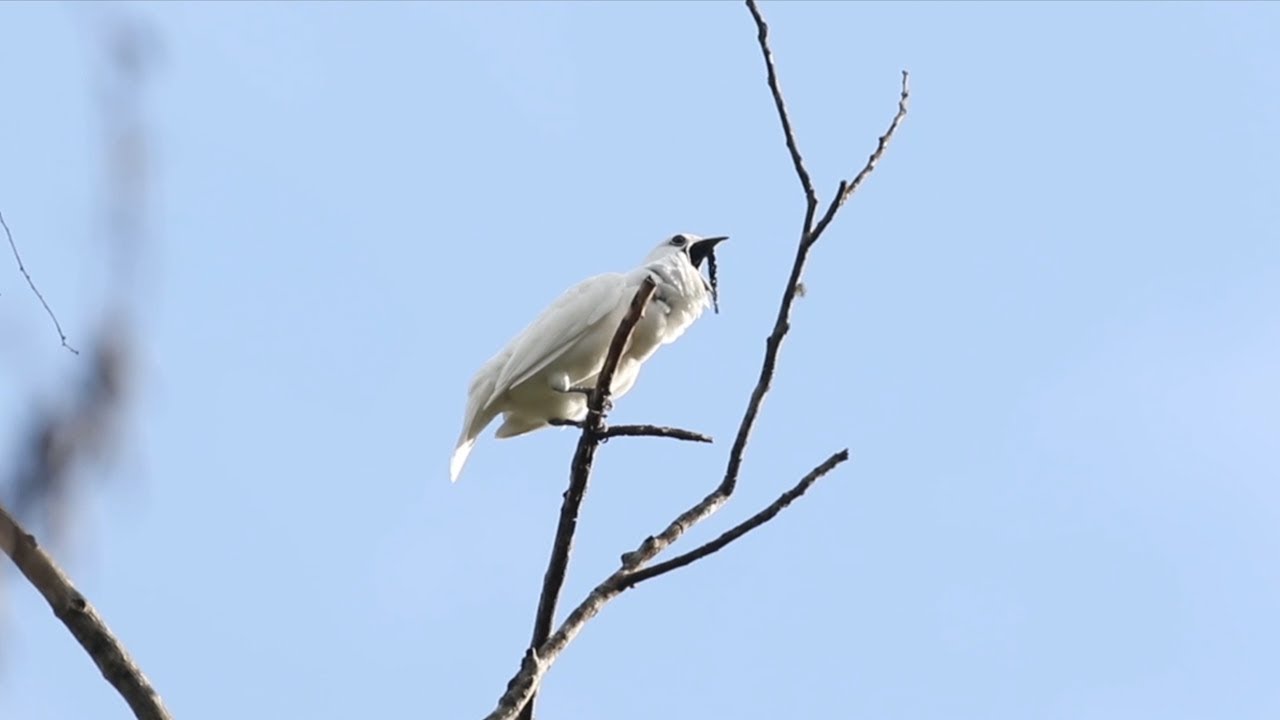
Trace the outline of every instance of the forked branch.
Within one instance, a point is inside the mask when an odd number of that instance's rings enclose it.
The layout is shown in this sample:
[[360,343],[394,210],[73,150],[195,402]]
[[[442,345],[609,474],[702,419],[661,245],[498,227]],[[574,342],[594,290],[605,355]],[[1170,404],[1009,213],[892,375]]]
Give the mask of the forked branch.
[[809,243],[815,242],[834,218],[836,213],[849,197],[853,194],[876,167],[908,111],[908,103],[910,98],[909,73],[903,70],[898,108],[886,132],[879,139],[876,147],[861,170],[849,181],[842,181],[832,202],[810,235]]
[[[526,652],[519,670],[509,683],[495,710],[486,716],[484,720],[508,720],[532,706],[531,701],[547,670],[590,620],[596,616],[608,602],[640,582],[677,569],[719,550],[769,521],[805,492],[820,478],[848,458],[848,450],[842,450],[812,470],[798,484],[761,512],[700,548],[653,567],[650,572],[633,571],[625,556],[621,567],[593,589],[583,601],[574,609],[551,637],[535,651],[531,649]],[[659,553],[671,543],[649,536],[641,546],[646,552]]]
[[834,454],[807,474],[793,487],[764,509],[712,540],[694,549],[659,563],[625,574],[620,581],[623,589],[629,589],[642,582],[647,581],[688,565],[722,549],[751,531],[770,521],[784,509],[807,492],[816,481],[831,471],[838,465],[848,460],[849,451],[845,449]]

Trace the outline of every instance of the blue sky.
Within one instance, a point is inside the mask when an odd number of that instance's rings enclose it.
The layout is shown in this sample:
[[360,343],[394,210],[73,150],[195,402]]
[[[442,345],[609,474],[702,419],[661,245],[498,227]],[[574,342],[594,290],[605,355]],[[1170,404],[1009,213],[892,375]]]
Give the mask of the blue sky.
[[[543,717],[1270,718],[1279,714],[1280,386],[1280,52],[1273,40],[1280,9],[1265,3],[910,4],[764,3],[801,146],[824,197],[862,164],[893,112],[901,69],[912,71],[913,109],[881,166],[818,246],[734,501],[687,540],[707,539],[757,509],[831,452],[849,446],[852,459],[774,523],[707,561],[623,596],[592,623],[550,672],[539,706]],[[470,373],[560,291],[589,274],[633,266],[659,238],[677,231],[733,236],[720,253],[721,308],[653,361],[613,418],[697,428],[722,440],[712,448],[639,439],[606,446],[585,509],[565,600],[576,601],[629,549],[714,485],[755,375],[794,245],[803,205],[770,103],[750,17],[740,3],[156,4],[130,6],[151,22],[164,52],[145,99],[153,163],[151,235],[139,292],[136,392],[117,460],[76,497],[73,533],[54,549],[181,718],[481,717],[493,707],[526,643],[575,436],[555,431],[497,443],[486,433],[457,486],[446,475]],[[0,8],[0,206],[73,343],[88,336],[103,296],[99,130],[88,72],[95,55],[73,5],[13,2]],[[29,587],[5,584],[0,717],[33,720],[127,717],[127,709]],[[11,449],[34,400],[57,399],[83,360],[66,353],[13,267],[0,273],[0,448]]]

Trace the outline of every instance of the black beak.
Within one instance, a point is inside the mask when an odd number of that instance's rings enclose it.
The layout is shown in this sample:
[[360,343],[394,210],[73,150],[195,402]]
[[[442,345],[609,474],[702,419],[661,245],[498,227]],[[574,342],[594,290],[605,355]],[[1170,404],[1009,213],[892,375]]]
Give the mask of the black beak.
[[695,268],[700,268],[701,264],[711,253],[717,244],[728,239],[728,236],[718,236],[705,238],[691,245],[688,250],[690,260]]

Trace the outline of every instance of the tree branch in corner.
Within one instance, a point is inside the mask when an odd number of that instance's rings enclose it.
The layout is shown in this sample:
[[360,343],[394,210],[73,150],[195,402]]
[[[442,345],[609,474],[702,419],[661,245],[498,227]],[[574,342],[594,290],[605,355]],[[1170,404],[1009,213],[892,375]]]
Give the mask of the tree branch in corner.
[[44,598],[54,612],[94,661],[104,677],[126,701],[139,720],[172,720],[159,695],[93,607],[75,587],[54,561],[6,509],[0,506],[0,547]]

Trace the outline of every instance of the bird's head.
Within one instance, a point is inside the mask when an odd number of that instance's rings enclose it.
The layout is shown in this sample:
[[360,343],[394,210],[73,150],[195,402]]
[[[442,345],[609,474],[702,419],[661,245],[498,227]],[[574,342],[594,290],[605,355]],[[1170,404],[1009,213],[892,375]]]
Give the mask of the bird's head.
[[678,233],[663,241],[651,251],[648,261],[653,261],[676,254],[682,254],[696,270],[700,269],[703,262],[707,261],[709,278],[708,288],[711,293],[716,312],[718,313],[718,284],[716,260],[714,250],[718,244],[728,239],[728,236],[704,237],[687,233]]

